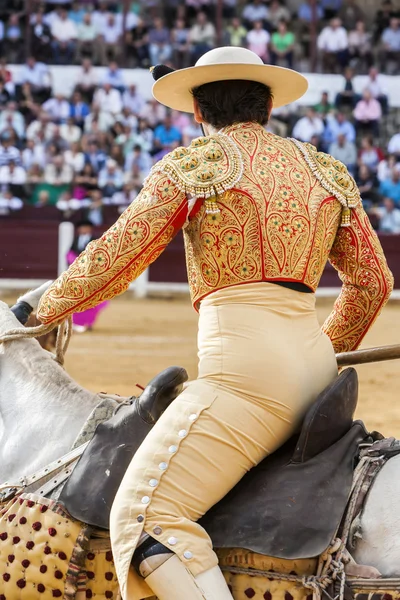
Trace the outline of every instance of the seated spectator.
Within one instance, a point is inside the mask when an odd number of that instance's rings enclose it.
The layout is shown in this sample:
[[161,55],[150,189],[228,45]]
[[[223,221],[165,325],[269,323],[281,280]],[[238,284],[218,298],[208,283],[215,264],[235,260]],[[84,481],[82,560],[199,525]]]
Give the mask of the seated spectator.
[[163,122],[167,114],[167,110],[165,106],[158,103],[153,97],[147,101],[143,109],[140,114],[140,117],[146,121],[148,126],[154,129],[157,125]]
[[289,68],[293,68],[293,56],[295,41],[295,37],[293,32],[289,31],[285,21],[281,21],[278,25],[278,30],[272,34],[271,41],[271,63],[275,65],[282,61],[285,64],[281,66],[286,66]]
[[388,147],[388,152],[391,154],[395,155],[397,160],[400,160],[400,133],[395,133],[392,137],[389,142]]
[[355,142],[356,138],[356,133],[355,129],[353,125],[348,119],[344,113],[340,112],[336,116],[328,115],[327,120],[327,125],[323,135],[324,142],[327,147],[338,140],[338,136],[341,134],[345,135],[348,141]]
[[189,38],[189,29],[187,28],[183,19],[178,19],[175,23],[175,25],[171,32],[172,52],[173,61],[175,68],[179,69],[184,68],[189,66],[189,51],[190,47]]
[[104,75],[102,83],[104,84],[108,84],[112,87],[116,89],[122,94],[126,88],[125,83],[123,75],[121,69],[119,69],[117,62],[111,61]]
[[77,29],[75,23],[68,18],[67,10],[63,9],[60,12],[60,17],[56,20],[54,22],[51,28],[51,33],[53,37],[52,45],[54,56],[55,64],[70,64],[74,55],[77,37]]
[[382,196],[390,198],[395,202],[396,206],[400,207],[400,173],[398,169],[394,169],[391,173],[390,179],[386,179],[380,183],[379,190]]
[[374,18],[374,42],[377,43],[380,41],[382,34],[390,25],[391,19],[399,16],[399,14],[396,10],[393,4],[392,0],[382,0],[380,9],[379,7]]
[[33,195],[34,191],[36,187],[44,182],[44,175],[42,166],[37,163],[32,163],[26,171],[25,196],[29,200]]
[[168,62],[172,54],[172,47],[170,41],[170,32],[164,25],[163,20],[157,17],[154,21],[154,26],[149,28],[148,38],[149,40],[149,51],[151,64],[154,65]]
[[349,51],[350,59],[352,62],[356,61],[363,65],[365,64],[368,69],[373,65],[372,41],[372,37],[370,33],[366,31],[364,21],[357,21],[355,28],[351,30],[348,37],[349,45]]
[[104,29],[106,27],[109,15],[108,2],[105,0],[100,0],[97,4],[97,8],[93,11],[92,16],[93,23],[96,27],[98,32],[102,32]]
[[51,48],[51,39],[52,39],[50,27],[44,22],[42,13],[38,12],[35,16],[35,20],[31,27],[31,36],[32,52],[38,60],[43,61],[48,60]]
[[37,192],[36,199],[34,196],[33,201],[34,206],[35,206],[39,208],[50,205],[50,194],[48,190],[40,189],[39,190],[40,185],[36,187]]
[[90,193],[98,187],[98,174],[90,163],[84,163],[83,168],[77,174],[74,179],[72,193],[72,197],[76,199],[81,200],[88,197]]
[[32,56],[28,57],[25,65],[21,69],[19,73],[19,82],[22,86],[25,82],[30,84],[33,96],[36,101],[42,102],[50,96],[51,88],[51,78],[48,66],[41,62],[36,61],[35,57]]
[[100,149],[96,140],[92,138],[89,142],[87,152],[85,152],[85,164],[90,164],[96,174],[104,168],[107,158],[107,157],[103,150]]
[[346,0],[339,11],[338,16],[341,20],[344,28],[349,31],[356,30],[358,22],[365,22],[365,15],[358,3],[358,0]]
[[362,98],[357,104],[353,112],[355,120],[355,124],[357,131],[363,131],[378,136],[379,134],[379,121],[382,115],[382,111],[380,103],[374,98],[372,96],[370,90],[365,90]]
[[262,21],[255,21],[253,24],[253,28],[248,32],[247,37],[247,47],[252,51],[258,55],[265,63],[269,62],[269,52],[270,34],[265,28],[264,30]]
[[101,64],[106,64],[110,59],[116,60],[120,54],[121,46],[122,29],[120,24],[112,13],[109,13],[104,27],[100,28],[100,44],[99,42],[100,58]]
[[129,183],[131,180],[132,172],[135,172],[136,176],[135,182],[141,186],[144,180],[147,176],[152,166],[152,160],[150,154],[144,150],[140,145],[135,145],[132,152],[127,155],[126,158],[124,168],[125,172],[124,183]]
[[15,195],[21,198],[25,198],[25,193],[24,186],[26,182],[26,174],[25,170],[22,166],[18,165],[11,159],[8,164],[0,167],[0,186],[3,190],[5,187]]
[[383,160],[384,156],[382,152],[379,148],[374,145],[372,136],[364,136],[361,141],[361,148],[359,154],[359,165],[364,164],[369,168],[371,172],[376,173],[378,168],[379,163]]
[[103,210],[103,198],[101,190],[95,189],[90,192],[91,203],[89,207],[83,211],[83,216],[96,226],[102,226],[104,221]]
[[377,204],[381,201],[381,197],[378,188],[378,183],[376,177],[369,169],[366,165],[361,165],[358,171],[358,174],[356,178],[356,182],[359,189],[364,209],[368,209],[372,206]]
[[154,131],[154,153],[163,152],[167,153],[173,149],[177,144],[181,144],[182,138],[180,131],[172,125],[172,119],[169,113],[164,120],[164,122],[156,127]]
[[99,64],[99,58],[98,47],[99,43],[98,36],[98,31],[93,21],[90,13],[85,13],[84,16],[83,21],[77,24],[77,32],[76,59],[79,63],[82,60],[83,56],[89,56],[95,64]]
[[306,0],[302,2],[298,8],[297,15],[299,20],[302,24],[308,28],[314,18],[314,9],[315,11],[315,16],[317,21],[320,21],[323,17],[323,10],[319,1],[315,2],[312,0]]
[[26,131],[26,137],[29,139],[37,139],[38,134],[41,130],[43,131],[45,140],[48,141],[52,136],[55,128],[55,124],[51,122],[49,114],[46,111],[42,110],[39,114],[37,119],[30,123]]
[[5,47],[9,63],[18,63],[22,49],[22,31],[19,22],[19,14],[11,14],[9,18],[5,33]]
[[36,118],[39,113],[41,108],[39,103],[37,103],[34,99],[30,84],[25,82],[23,85],[18,87],[17,90],[16,99],[18,103],[19,109],[24,118],[26,125],[28,125]]
[[64,122],[60,127],[60,136],[66,141],[68,145],[70,145],[79,141],[81,137],[82,133],[81,129],[76,125],[72,117],[68,117],[65,124]]
[[330,144],[328,151],[334,158],[340,161],[345,164],[349,171],[351,175],[355,175],[356,168],[357,162],[357,151],[355,143],[347,139],[346,135],[340,133],[337,137],[336,141]]
[[13,195],[12,190],[4,189],[0,194],[0,216],[9,215],[12,211],[16,211],[20,210],[23,206],[23,200],[17,196]]
[[70,9],[68,13],[68,18],[74,22],[77,26],[83,22],[87,13],[83,7],[79,2],[72,2],[71,8]]
[[324,72],[329,73],[341,72],[341,70],[347,66],[349,56],[348,45],[348,36],[346,30],[342,27],[340,19],[333,18],[328,26],[324,27],[318,37],[317,44],[318,48],[322,53],[322,60]]
[[20,151],[14,146],[12,146],[12,137],[8,130],[0,134],[0,166],[8,165],[11,161],[16,164],[20,164],[21,160]]
[[229,25],[225,28],[225,43],[227,46],[246,47],[246,42],[247,30],[244,26],[239,18],[234,17]]
[[128,88],[124,93],[122,97],[122,103],[124,108],[128,108],[131,112],[137,115],[141,112],[145,104],[144,99],[142,95],[138,90],[136,84],[130,84]]
[[116,115],[121,112],[122,108],[122,101],[120,92],[118,90],[111,87],[110,83],[106,83],[102,85],[104,86],[98,88],[94,95],[93,99],[93,103],[98,107],[101,112],[109,113],[112,115]]
[[140,145],[143,150],[147,152],[151,152],[153,148],[154,132],[150,127],[146,119],[140,118],[138,123],[138,127],[136,132],[131,131],[124,146],[124,152],[125,156],[132,151],[135,145]]
[[130,55],[134,59],[135,63],[138,67],[148,67],[150,62],[149,45],[149,31],[143,20],[139,18],[138,25],[126,34],[126,42],[128,51]]
[[77,91],[75,91],[72,96],[70,104],[70,110],[69,115],[73,120],[78,127],[83,128],[84,120],[90,113],[90,109],[88,104],[83,101],[81,93]]
[[301,141],[306,142],[310,142],[314,135],[319,136],[323,134],[324,129],[324,125],[323,120],[316,114],[315,109],[309,108],[305,116],[299,119],[295,125],[292,133],[293,137]]
[[65,151],[69,146],[68,142],[61,136],[61,130],[59,125],[55,125],[52,136],[47,145],[48,146],[54,146],[56,149],[56,154],[59,154]]
[[371,209],[371,213],[377,215],[379,221],[378,228],[379,232],[387,234],[400,234],[400,209],[396,206],[394,201],[390,198],[385,197],[383,200],[382,205],[378,207],[374,207]]
[[345,83],[343,91],[339,92],[336,97],[335,104],[336,108],[340,110],[345,106],[349,107],[354,108],[361,97],[355,92],[353,83],[354,73],[350,67],[346,68],[344,73]]
[[98,185],[102,192],[105,198],[110,198],[114,194],[122,189],[124,181],[123,180],[123,172],[118,166],[117,162],[112,159],[108,159],[104,168],[100,171],[98,179]]
[[90,134],[92,137],[96,135],[99,139],[101,132],[108,132],[115,122],[115,118],[113,114],[109,112],[105,111],[100,111],[98,106],[94,104],[92,110],[89,115],[85,118],[84,125],[84,130],[85,134]]
[[74,173],[78,173],[82,171],[84,167],[85,162],[85,158],[83,153],[81,149],[79,141],[75,141],[70,144],[70,148],[64,151],[64,160],[66,164],[72,167]]
[[44,167],[46,161],[45,150],[44,144],[38,142],[31,139],[26,140],[26,146],[22,152],[21,157],[21,161],[22,165],[26,171],[29,171],[34,164],[35,164],[41,167]]
[[377,171],[377,177],[380,182],[390,179],[392,171],[395,169],[400,171],[400,165],[397,161],[395,155],[389,154],[386,158],[379,163]]
[[203,12],[199,12],[196,18],[196,21],[190,30],[189,36],[191,47],[191,59],[194,64],[202,55],[215,47],[216,39],[216,31],[214,25],[208,20],[207,15]]
[[63,156],[58,155],[53,158],[52,162],[46,165],[44,173],[44,181],[52,186],[61,186],[68,185],[72,183],[74,173],[72,167],[65,163]]
[[386,28],[383,32],[381,40],[382,47],[381,56],[381,70],[387,70],[387,66],[390,60],[395,63],[395,72],[398,73],[400,68],[400,21],[397,17],[390,20],[390,26]]
[[53,96],[46,101],[42,106],[43,110],[47,113],[52,121],[57,124],[65,123],[69,116],[70,112],[70,106],[64,95],[58,93]]
[[333,110],[333,106],[329,101],[329,95],[327,91],[321,93],[321,98],[318,104],[314,106],[314,108],[315,112],[323,116],[324,117]]
[[250,29],[252,25],[257,21],[261,21],[263,27],[267,23],[269,15],[268,7],[260,0],[253,0],[253,2],[247,3],[242,13],[242,18],[247,28]]
[[90,104],[92,100],[94,92],[98,83],[98,77],[90,59],[86,58],[82,60],[82,64],[77,76],[76,81],[75,90],[81,94],[84,101]]
[[373,66],[369,71],[367,82],[365,86],[365,89],[369,90],[373,98],[377,99],[381,105],[383,114],[388,114],[388,99],[382,77],[378,72],[378,70]]
[[290,12],[282,0],[271,0],[268,9],[268,22],[273,30],[277,30],[281,21],[283,21],[286,23],[290,22],[291,18]]
[[18,106],[16,102],[12,101],[7,103],[7,108],[0,112],[0,133],[6,129],[11,127],[16,133],[19,139],[25,138],[25,123],[23,115],[18,110]]

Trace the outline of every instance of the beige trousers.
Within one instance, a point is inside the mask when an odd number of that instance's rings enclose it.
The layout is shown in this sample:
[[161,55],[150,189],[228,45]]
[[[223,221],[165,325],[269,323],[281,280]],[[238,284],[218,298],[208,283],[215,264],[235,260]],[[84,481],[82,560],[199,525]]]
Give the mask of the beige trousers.
[[168,408],[148,435],[128,467],[113,506],[110,525],[115,564],[124,600],[137,600],[153,595],[147,585],[130,567],[132,555],[142,533],[147,533],[175,552],[194,576],[215,566],[217,561],[209,535],[195,522],[235,486],[245,473],[278,447],[292,435],[307,409],[317,396],[337,375],[335,355],[329,339],[320,329],[315,310],[315,295],[296,292],[270,283],[258,283],[228,288],[211,294],[201,303],[198,335],[199,375]]

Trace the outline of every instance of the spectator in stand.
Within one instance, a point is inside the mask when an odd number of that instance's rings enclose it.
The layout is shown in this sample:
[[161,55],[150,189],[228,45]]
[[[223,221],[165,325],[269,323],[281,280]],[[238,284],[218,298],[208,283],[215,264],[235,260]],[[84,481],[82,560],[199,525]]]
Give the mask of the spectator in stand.
[[257,21],[261,21],[263,26],[267,24],[269,13],[267,6],[260,0],[254,0],[246,5],[242,13],[242,18],[247,28],[251,29],[252,25]]
[[153,97],[147,101],[143,109],[140,114],[141,118],[146,120],[148,125],[153,129],[159,124],[163,122],[167,114],[167,110],[165,106],[160,104]]
[[390,21],[390,26],[384,30],[381,40],[382,47],[381,70],[387,70],[387,65],[389,61],[393,61],[395,64],[395,73],[398,74],[400,69],[400,19],[396,18],[392,18]]
[[247,47],[252,51],[258,55],[265,63],[269,63],[269,52],[270,34],[265,28],[264,30],[262,21],[255,21],[253,24],[253,28],[248,32],[247,37]]
[[98,174],[90,162],[87,162],[76,176],[74,180],[74,186],[72,194],[74,198],[82,200],[88,196],[91,191],[97,189],[98,179]]
[[154,152],[158,154],[161,153],[166,153],[170,151],[182,142],[182,138],[181,133],[178,128],[174,127],[172,123],[172,118],[169,113],[164,120],[164,122],[156,127],[154,131]]
[[23,85],[18,87],[17,90],[16,99],[18,103],[19,109],[24,118],[27,126],[37,117],[37,116],[40,111],[40,106],[34,99],[30,84],[25,82]]
[[291,19],[291,15],[289,10],[284,4],[284,0],[271,0],[268,9],[268,22],[273,30],[277,30],[281,21],[286,21],[284,22],[289,23]]
[[380,185],[379,190],[382,196],[390,198],[395,202],[397,207],[400,207],[400,173],[398,169],[394,169],[391,173],[390,179],[387,179],[381,182]]
[[133,114],[139,115],[143,109],[145,104],[144,99],[142,95],[138,90],[136,84],[130,84],[128,88],[124,93],[122,97],[123,108],[128,108]]
[[361,141],[361,148],[359,154],[359,164],[366,165],[374,175],[377,171],[379,163],[384,159],[383,153],[378,147],[374,145],[373,138],[370,136],[364,136]]
[[124,167],[126,173],[126,177],[124,177],[124,182],[127,183],[131,180],[131,175],[134,170],[137,182],[142,185],[144,180],[147,176],[152,166],[152,160],[150,154],[144,150],[140,145],[135,145],[132,152],[127,155]]
[[150,62],[149,47],[149,31],[143,20],[139,18],[138,25],[126,34],[126,40],[128,51],[133,58],[138,67],[148,67]]
[[122,109],[122,101],[120,92],[118,90],[111,87],[110,83],[106,83],[101,87],[99,87],[95,93],[93,98],[93,102],[101,111],[112,114],[114,116],[120,113]]
[[81,93],[84,100],[91,104],[93,96],[95,90],[98,83],[98,78],[90,60],[86,58],[87,59],[83,59],[81,68],[78,73],[76,81],[75,90]]
[[169,30],[165,26],[163,20],[157,17],[154,21],[154,26],[150,28],[148,36],[149,40],[149,46],[150,60],[152,65],[169,62],[172,54],[172,50]]
[[229,46],[244,47],[246,46],[246,42],[247,30],[244,26],[241,21],[238,17],[234,17],[231,21],[230,25],[227,26],[225,32],[225,44]]
[[374,21],[375,26],[374,31],[374,42],[376,43],[380,41],[382,34],[390,25],[391,19],[399,16],[398,12],[393,5],[392,0],[382,0],[381,6],[378,10],[375,16]]
[[51,90],[51,76],[47,65],[41,62],[36,61],[35,57],[29,56],[27,59],[26,63],[21,69],[19,75],[19,82],[22,86],[25,82],[30,84],[32,93],[35,101],[43,102],[45,100],[50,96]]
[[51,39],[52,39],[50,27],[44,22],[42,13],[38,12],[35,16],[35,21],[31,27],[31,33],[32,53],[41,61],[47,61],[50,54],[51,48]]
[[318,104],[314,106],[314,108],[315,112],[319,114],[323,117],[326,117],[329,113],[333,111],[333,106],[330,102],[329,99],[329,95],[327,91],[321,93],[321,98]]
[[73,179],[73,170],[71,166],[66,164],[62,155],[56,155],[50,163],[46,165],[44,173],[44,181],[48,184],[52,186],[59,187],[71,184]]
[[379,163],[377,173],[377,178],[380,183],[385,180],[390,179],[392,171],[395,169],[400,171],[400,164],[397,163],[396,156],[390,153],[386,158]]
[[107,133],[113,125],[115,121],[115,117],[112,113],[104,111],[100,111],[99,107],[93,103],[91,113],[85,118],[84,126],[84,130],[85,134],[90,134],[92,137],[95,136],[100,139],[102,133]]
[[366,165],[361,165],[358,171],[358,174],[356,178],[356,182],[359,189],[364,209],[368,209],[372,206],[377,204],[381,201],[381,197],[378,188],[378,183],[376,177],[369,169]]
[[43,110],[48,114],[53,122],[58,124],[65,123],[68,118],[70,114],[70,107],[69,103],[63,95],[58,93],[54,95],[54,97],[49,98],[42,106]]
[[45,153],[44,144],[38,143],[32,139],[28,139],[26,142],[26,146],[22,152],[21,157],[21,161],[22,165],[26,171],[29,171],[34,164],[44,168],[46,158]]
[[348,38],[350,59],[352,63],[356,62],[363,66],[364,65],[369,68],[373,65],[373,59],[371,33],[366,32],[364,21],[357,21],[355,28],[350,31]]
[[104,168],[107,158],[107,157],[103,150],[100,149],[96,140],[92,138],[89,142],[88,149],[85,155],[85,164],[90,164],[96,174]]
[[365,22],[365,15],[358,3],[358,0],[346,0],[339,11],[338,16],[341,20],[344,28],[348,31],[354,30],[359,22]]
[[77,29],[75,23],[68,18],[67,10],[63,9],[60,12],[60,17],[55,20],[51,28],[51,33],[53,37],[52,45],[54,54],[54,59],[56,64],[68,64],[72,62],[75,50],[77,37]]
[[18,111],[18,106],[16,102],[12,101],[7,103],[7,108],[0,112],[0,133],[6,129],[10,127],[16,132],[17,136],[21,139],[25,137],[25,122],[22,113]]
[[54,123],[51,122],[49,114],[43,110],[38,114],[38,118],[32,122],[28,127],[26,131],[26,135],[27,139],[36,139],[40,131],[43,131],[45,141],[50,140],[53,134],[55,127]]
[[369,74],[365,89],[369,90],[372,96],[380,102],[382,109],[382,113],[387,114],[388,112],[388,96],[387,96],[383,81],[382,76],[378,74],[378,70],[374,67],[369,70]]
[[64,155],[64,160],[66,164],[72,167],[74,173],[78,173],[82,171],[84,167],[85,161],[84,163],[85,158],[83,152],[81,151],[81,147],[78,140],[70,143],[69,149],[65,150]]
[[357,151],[355,143],[347,139],[346,135],[340,133],[337,137],[336,141],[330,144],[328,151],[334,158],[344,163],[348,169],[351,175],[355,175],[356,168],[357,162]]
[[124,150],[125,156],[132,150],[135,145],[140,145],[144,151],[151,152],[153,148],[154,133],[152,129],[151,129],[147,120],[143,118],[140,118],[138,124],[137,132],[131,132],[129,137],[125,145]]
[[73,120],[76,125],[82,129],[84,124],[84,119],[90,114],[90,109],[88,104],[82,100],[82,96],[80,92],[75,91],[72,96],[69,109],[69,115]]
[[322,53],[322,61],[324,72],[329,73],[341,72],[341,70],[347,66],[349,56],[348,45],[348,36],[346,30],[342,27],[340,19],[335,18],[330,21],[330,24],[323,28],[317,39],[317,47]]
[[313,136],[322,136],[324,129],[324,124],[322,119],[318,116],[313,108],[309,108],[305,116],[299,119],[295,125],[293,131],[293,137],[301,141],[306,142],[310,142]]
[[111,198],[114,194],[122,189],[124,181],[123,180],[123,172],[118,166],[116,161],[112,159],[108,159],[105,166],[99,173],[98,181],[98,185],[102,192],[103,196],[107,198]]
[[382,205],[378,207],[374,207],[370,210],[371,214],[375,215],[379,218],[378,228],[379,232],[387,234],[400,234],[400,209],[396,205],[393,199],[385,197],[382,202]]
[[25,197],[29,199],[33,196],[34,191],[36,187],[44,182],[44,174],[42,166],[37,163],[32,163],[28,169],[27,168],[26,176],[25,193]]
[[108,4],[107,0],[99,0],[97,9],[93,11],[92,16],[93,22],[97,29],[99,33],[103,32],[107,24],[108,19],[109,15]]
[[64,139],[70,147],[74,142],[78,142],[80,140],[82,133],[81,129],[76,125],[72,117],[68,117],[65,124],[64,122],[60,127],[60,136]]
[[189,36],[191,47],[191,58],[193,64],[204,54],[215,47],[216,39],[216,31],[214,25],[208,19],[206,13],[200,11],[196,17],[196,21],[190,30]]
[[98,31],[92,19],[92,15],[89,13],[85,13],[82,22],[77,23],[77,34],[76,59],[79,63],[81,61],[84,55],[89,56],[96,65],[99,61],[98,47],[99,45],[98,35]]
[[313,11],[315,10],[316,15],[316,20],[319,21],[323,18],[323,10],[321,6],[320,2],[311,0],[306,0],[301,3],[298,9],[297,15],[300,22],[304,26],[308,28],[313,20]]
[[379,134],[379,121],[382,115],[382,111],[380,103],[374,98],[369,90],[365,90],[362,98],[357,104],[353,112],[355,120],[355,124],[357,131],[363,131],[378,136]]
[[14,63],[20,62],[19,61],[22,48],[22,31],[19,22],[19,18],[18,14],[11,14],[9,18],[5,33],[5,49],[9,62]]
[[12,161],[19,165],[21,161],[20,152],[16,147],[12,146],[12,135],[7,131],[0,134],[0,167],[8,164]]
[[173,61],[175,68],[179,69],[184,68],[189,66],[189,50],[190,48],[189,31],[183,19],[177,19],[174,27],[171,32],[172,54]]
[[327,118],[327,125],[323,136],[325,147],[329,147],[331,143],[337,142],[339,134],[345,135],[346,139],[351,142],[356,142],[356,132],[353,124],[351,123],[343,112],[338,112],[336,116],[330,115]]
[[26,182],[26,173],[25,169],[21,166],[16,164],[16,161],[10,160],[8,164],[0,167],[0,187],[4,190],[5,188],[12,192],[12,194],[22,198],[26,197],[25,196],[24,186]]
[[120,70],[116,61],[110,61],[108,68],[105,73],[102,84],[108,84],[119,91],[122,95],[126,87],[123,75],[121,69]]
[[5,82],[1,79],[0,80],[0,110],[4,109],[4,108],[10,99],[10,94],[6,88],[5,86]]
[[336,108],[340,110],[345,106],[349,107],[354,108],[361,97],[355,92],[353,80],[354,76],[354,71],[350,67],[346,68],[344,73],[345,83],[343,91],[339,92],[336,97],[335,104]]
[[72,2],[71,8],[70,9],[68,13],[68,18],[74,22],[77,26],[83,23],[86,15],[87,13],[83,7],[79,2]]
[[388,147],[388,152],[391,154],[395,155],[397,160],[400,161],[400,133],[395,133],[392,137],[389,142]]
[[295,39],[293,32],[289,31],[286,21],[279,21],[278,30],[273,33],[271,39],[271,63],[275,65],[282,61],[288,68],[293,68],[293,58]]
[[100,34],[99,43],[100,58],[101,64],[106,64],[110,57],[114,60],[116,60],[120,53],[121,45],[122,29],[120,24],[112,13],[108,13],[105,25],[99,29]]

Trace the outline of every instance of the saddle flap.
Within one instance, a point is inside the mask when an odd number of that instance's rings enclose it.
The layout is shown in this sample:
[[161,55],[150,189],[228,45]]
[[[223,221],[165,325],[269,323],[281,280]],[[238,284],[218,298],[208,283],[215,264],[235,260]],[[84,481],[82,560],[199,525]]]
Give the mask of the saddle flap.
[[294,453],[292,457],[292,463],[298,463],[305,462],[332,446],[348,432],[352,426],[354,413],[357,405],[358,391],[358,381],[357,372],[352,368],[348,368],[341,373],[318,397],[306,414]]

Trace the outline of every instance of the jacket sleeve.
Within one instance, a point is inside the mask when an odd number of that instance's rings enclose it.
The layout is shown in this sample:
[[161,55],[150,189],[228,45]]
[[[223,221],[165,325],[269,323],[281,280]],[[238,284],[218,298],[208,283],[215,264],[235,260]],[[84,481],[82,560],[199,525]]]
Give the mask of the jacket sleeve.
[[140,194],[115,223],[101,238],[90,243],[86,249],[60,277],[54,282],[41,299],[38,309],[37,316],[42,323],[46,324],[63,320],[70,314],[83,311],[124,292],[132,281],[138,277],[162,252],[186,221],[188,210],[187,198],[184,191],[179,190],[168,175],[155,171],[148,178]]
[[330,338],[336,352],[355,351],[388,300],[393,288],[393,275],[389,269],[379,240],[360,202],[351,212],[351,227],[339,227],[329,258],[330,262],[338,272],[343,284],[341,292],[335,304],[332,312],[323,325],[323,330]]

